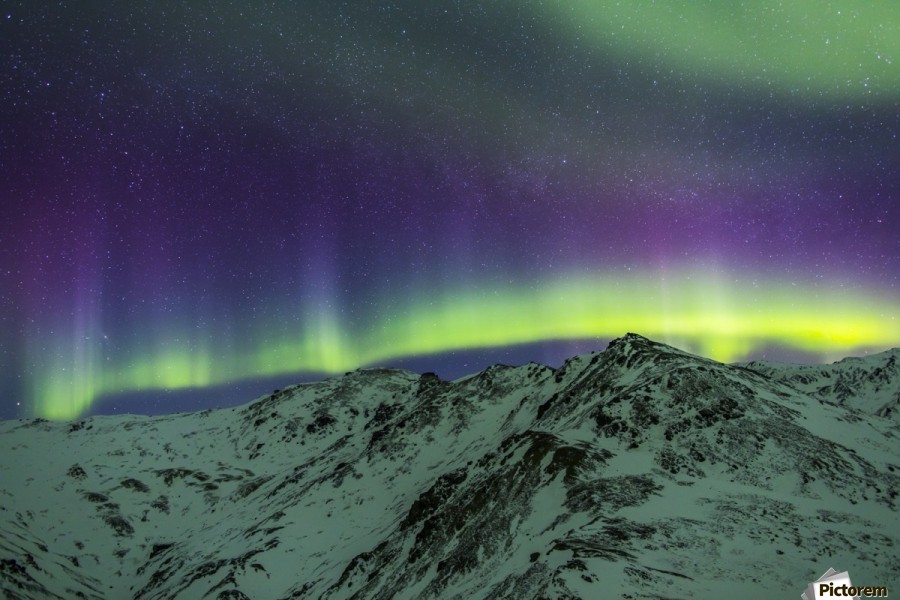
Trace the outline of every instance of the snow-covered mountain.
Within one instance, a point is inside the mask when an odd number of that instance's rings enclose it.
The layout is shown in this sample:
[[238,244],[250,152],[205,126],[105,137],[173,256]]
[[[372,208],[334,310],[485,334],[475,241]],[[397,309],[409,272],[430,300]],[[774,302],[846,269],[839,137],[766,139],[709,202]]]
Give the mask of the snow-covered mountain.
[[896,350],[827,366],[795,367],[767,364],[725,365],[629,334],[602,351],[569,359],[559,370],[540,365],[498,366],[453,382],[399,370],[363,369],[330,380],[283,389],[244,407],[158,417],[96,417],[76,422],[0,421],[0,587],[8,598],[197,599],[382,598],[794,598],[829,566],[850,571],[854,584],[893,585],[900,570],[899,472]]
[[900,365],[897,360],[900,352],[894,350],[863,358],[850,357],[829,365],[786,365],[761,361],[746,363],[746,367],[792,386],[817,397],[826,402],[833,402],[868,413],[891,418],[900,422]]

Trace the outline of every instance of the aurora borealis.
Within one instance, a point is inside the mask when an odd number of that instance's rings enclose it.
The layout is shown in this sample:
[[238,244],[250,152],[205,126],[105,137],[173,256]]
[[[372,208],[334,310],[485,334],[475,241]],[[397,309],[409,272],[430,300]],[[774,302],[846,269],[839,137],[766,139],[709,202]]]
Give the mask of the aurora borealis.
[[899,345],[900,82],[900,7],[888,3],[796,1],[663,3],[643,2],[470,2],[8,3],[0,17],[3,115],[0,119],[0,415],[74,419],[110,395],[227,385],[277,375],[331,373],[421,356],[440,374],[453,370],[454,352],[524,346],[541,361],[540,344],[565,340],[605,340],[632,331],[721,360],[739,360],[775,349],[827,360]]

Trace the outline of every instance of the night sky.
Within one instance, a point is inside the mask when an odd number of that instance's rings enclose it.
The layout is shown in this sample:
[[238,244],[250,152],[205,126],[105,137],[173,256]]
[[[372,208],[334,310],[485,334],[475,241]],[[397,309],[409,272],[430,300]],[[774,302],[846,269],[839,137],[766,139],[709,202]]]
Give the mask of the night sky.
[[650,0],[305,2],[28,2],[2,2],[0,28],[0,416],[69,419],[88,413],[194,409],[198,399],[248,401],[281,383],[372,365],[402,365],[453,378],[500,360],[551,362],[632,331],[728,362],[761,356],[823,362],[900,345],[900,151],[900,2],[818,0],[655,2]]

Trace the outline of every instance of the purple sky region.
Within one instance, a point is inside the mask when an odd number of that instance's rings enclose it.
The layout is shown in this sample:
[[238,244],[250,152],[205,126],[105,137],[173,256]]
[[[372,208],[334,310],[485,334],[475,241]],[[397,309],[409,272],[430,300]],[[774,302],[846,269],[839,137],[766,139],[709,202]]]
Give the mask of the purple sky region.
[[[0,16],[0,324],[0,416],[39,414],[41,382],[72,380],[108,395],[113,375],[163,350],[210,340],[213,370],[257,348],[276,327],[300,331],[316,313],[333,317],[349,332],[365,331],[376,318],[400,320],[408,299],[469,290],[537,286],[570,273],[639,273],[650,279],[691,270],[718,274],[740,289],[773,282],[848,288],[897,312],[900,197],[897,85],[875,77],[880,94],[834,93],[806,87],[802,72],[767,81],[734,58],[734,73],[716,71],[641,47],[583,35],[575,24],[534,4],[375,3],[365,6],[321,2],[245,6],[196,3],[47,4],[10,2]],[[565,345],[550,339],[522,348],[479,349],[479,358],[560,359]],[[439,372],[459,373],[464,347],[404,358]],[[119,395],[142,391],[132,410],[139,412],[156,387],[124,386]],[[623,314],[621,335],[633,329]]]

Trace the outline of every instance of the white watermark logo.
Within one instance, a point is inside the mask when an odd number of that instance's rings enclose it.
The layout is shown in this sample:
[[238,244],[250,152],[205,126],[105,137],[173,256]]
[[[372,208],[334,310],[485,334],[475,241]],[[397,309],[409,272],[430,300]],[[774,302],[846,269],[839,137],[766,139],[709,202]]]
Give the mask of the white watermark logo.
[[802,600],[822,600],[834,598],[841,598],[849,600],[860,600],[860,598],[888,598],[888,589],[884,586],[854,586],[851,582],[848,571],[838,572],[830,567],[820,578],[808,585],[806,589],[801,595]]

